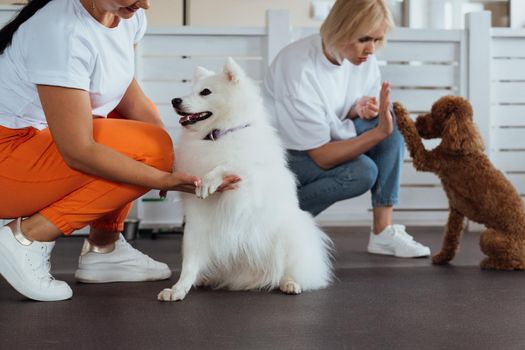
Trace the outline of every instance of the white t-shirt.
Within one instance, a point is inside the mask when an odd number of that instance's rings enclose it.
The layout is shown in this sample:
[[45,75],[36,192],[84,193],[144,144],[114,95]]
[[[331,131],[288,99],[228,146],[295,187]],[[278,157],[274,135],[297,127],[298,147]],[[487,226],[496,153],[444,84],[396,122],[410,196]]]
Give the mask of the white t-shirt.
[[381,81],[378,63],[375,56],[371,55],[367,61],[359,65],[354,65],[345,59],[341,65],[336,65],[330,62],[323,53],[320,34],[316,34],[292,43],[280,51],[272,63],[265,77],[264,87],[266,106],[283,141],[285,148],[293,150],[308,150],[319,147],[331,141],[348,139],[357,135],[353,122],[346,117],[351,108],[360,97],[367,96],[379,97]]
[[132,80],[134,75],[134,45],[142,38],[146,29],[146,20],[144,11],[140,9],[128,20],[121,19],[117,27],[107,28],[93,18],[78,0],[53,0],[37,12],[16,31],[11,44],[0,57],[0,125],[15,129],[31,126],[40,130],[46,128],[47,124],[36,88],[36,84],[57,86],[81,89],[89,92],[93,115],[105,116],[118,105]]

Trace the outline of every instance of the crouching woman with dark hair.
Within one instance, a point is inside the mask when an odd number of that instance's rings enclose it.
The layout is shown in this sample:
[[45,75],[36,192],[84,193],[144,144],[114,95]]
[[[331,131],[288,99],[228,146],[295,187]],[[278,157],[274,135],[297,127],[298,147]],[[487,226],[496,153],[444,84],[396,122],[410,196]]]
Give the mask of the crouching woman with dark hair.
[[[0,272],[13,287],[28,298],[47,301],[69,299],[73,294],[67,283],[51,278],[49,260],[55,239],[63,234],[68,235],[77,229],[90,225],[89,239],[85,241],[75,276],[80,281],[94,283],[168,279],[172,273],[166,264],[155,261],[132,247],[124,240],[120,232],[133,200],[152,189],[194,192],[200,181],[197,177],[172,171],[174,158],[172,141],[164,129],[158,110],[144,94],[134,78],[134,46],[145,33],[146,19],[144,11],[150,7],[149,0],[34,0],[24,7],[16,18],[0,31],[0,218],[17,218],[0,230]],[[229,176],[223,183],[223,189],[238,179]],[[120,119],[106,118],[111,111],[120,115]]]

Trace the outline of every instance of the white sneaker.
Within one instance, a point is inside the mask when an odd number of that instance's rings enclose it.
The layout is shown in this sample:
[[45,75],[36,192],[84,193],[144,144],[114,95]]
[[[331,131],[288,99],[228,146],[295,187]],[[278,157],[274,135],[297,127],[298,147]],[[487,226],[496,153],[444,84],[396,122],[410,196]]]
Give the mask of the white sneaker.
[[79,266],[75,273],[75,277],[78,281],[86,283],[132,282],[163,280],[171,277],[171,271],[167,265],[156,261],[132,247],[125,239],[121,234],[119,238],[114,244],[101,247],[95,246],[86,238],[79,259]]
[[30,299],[41,301],[54,301],[65,300],[71,298],[73,293],[70,287],[63,281],[58,281],[54,279],[50,273],[50,255],[55,243],[49,242],[27,241],[28,245],[24,245],[17,240],[9,227],[5,226],[0,229],[0,273],[8,282],[13,287],[20,293]]
[[401,225],[389,225],[379,234],[370,233],[370,238],[367,250],[368,252],[373,254],[390,255],[403,258],[410,258],[430,256],[430,249],[427,247],[415,241],[405,230],[405,226]]

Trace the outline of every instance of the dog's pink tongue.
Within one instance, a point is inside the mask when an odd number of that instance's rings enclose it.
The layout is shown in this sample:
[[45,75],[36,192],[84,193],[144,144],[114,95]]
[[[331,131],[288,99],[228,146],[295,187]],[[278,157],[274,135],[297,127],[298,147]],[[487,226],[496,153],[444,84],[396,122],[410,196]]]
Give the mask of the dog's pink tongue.
[[179,119],[179,123],[182,124],[186,123],[186,122],[190,121],[190,115],[185,115],[187,116],[184,116]]
[[194,113],[196,114],[192,114],[184,116],[179,119],[179,123],[183,125],[186,123],[196,120],[200,117],[200,113]]

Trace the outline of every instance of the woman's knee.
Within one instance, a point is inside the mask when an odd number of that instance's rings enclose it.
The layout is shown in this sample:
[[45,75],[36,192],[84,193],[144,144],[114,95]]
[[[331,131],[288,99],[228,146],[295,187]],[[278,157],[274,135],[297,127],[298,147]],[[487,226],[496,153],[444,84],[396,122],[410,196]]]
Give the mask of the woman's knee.
[[372,188],[377,179],[378,173],[378,169],[373,160],[366,156],[363,155],[350,162],[342,165],[338,167],[338,171],[334,179],[341,185],[341,191],[343,195],[353,197],[363,194]]
[[397,150],[401,150],[404,149],[404,139],[398,128],[397,127],[395,127],[392,133],[389,137],[390,144]]
[[144,160],[145,163],[160,170],[167,171],[172,171],[174,163],[174,153],[172,140],[168,133],[162,128],[151,125],[153,127],[144,138],[142,144],[144,148],[144,153],[146,156]]
[[96,141],[114,149],[134,159],[164,171],[171,171],[173,168],[174,156],[173,145],[170,135],[162,128],[156,125],[135,121],[114,119],[110,120],[107,119],[94,122],[94,136]]

